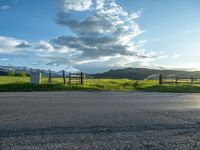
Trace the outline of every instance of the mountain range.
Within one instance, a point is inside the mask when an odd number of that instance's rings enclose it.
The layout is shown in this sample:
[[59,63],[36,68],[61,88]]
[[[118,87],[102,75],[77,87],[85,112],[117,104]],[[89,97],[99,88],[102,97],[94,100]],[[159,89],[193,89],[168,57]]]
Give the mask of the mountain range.
[[110,70],[110,71],[99,74],[95,74],[95,77],[98,78],[106,78],[119,79],[124,78],[137,80],[150,79],[158,79],[158,77],[161,73],[164,77],[172,77],[176,76],[184,78],[188,78],[193,77],[195,78],[200,77],[200,71],[187,71],[169,70],[162,70],[156,69],[138,68],[129,68],[131,67],[123,69]]
[[[187,71],[169,70],[150,69],[146,68],[134,68],[128,67],[130,68],[119,69],[113,70],[113,69],[103,73],[93,74],[89,74],[96,78],[118,79],[123,79],[121,78],[128,79],[140,80],[147,79],[158,79],[158,76],[161,74],[166,77],[171,77],[176,76],[186,78],[194,77],[195,78],[200,78],[200,71]],[[7,66],[1,66],[0,64],[0,75],[8,75],[9,72],[14,72],[17,74],[18,74],[23,71],[24,73],[25,71],[28,75],[34,69],[25,67]],[[52,76],[62,76],[62,72],[58,72],[52,71]],[[42,70],[36,69],[39,71],[44,75],[47,76],[48,74],[48,70]]]
[[[31,71],[35,71],[36,70],[42,73],[43,75],[48,76],[48,72],[49,72],[48,70],[36,69],[29,68],[24,66],[25,67],[11,66],[4,66],[0,65],[0,76],[7,75],[10,73],[8,72],[15,72],[16,75],[18,75],[21,73],[19,72],[24,72],[28,74],[29,76],[31,72]],[[52,72],[52,76],[60,76],[62,75],[61,72],[50,71]]]

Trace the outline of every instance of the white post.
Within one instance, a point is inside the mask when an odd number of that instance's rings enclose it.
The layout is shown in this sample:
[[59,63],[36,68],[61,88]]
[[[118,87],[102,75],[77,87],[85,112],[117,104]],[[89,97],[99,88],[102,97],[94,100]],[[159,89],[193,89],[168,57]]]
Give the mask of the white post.
[[31,72],[30,79],[30,83],[33,84],[37,84],[37,85],[41,84],[41,73],[37,71],[38,72]]

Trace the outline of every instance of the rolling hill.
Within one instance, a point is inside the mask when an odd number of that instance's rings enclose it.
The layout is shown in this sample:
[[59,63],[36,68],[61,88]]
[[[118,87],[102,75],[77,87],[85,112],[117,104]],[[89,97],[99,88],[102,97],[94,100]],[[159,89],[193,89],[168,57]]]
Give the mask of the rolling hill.
[[153,75],[157,75],[162,74],[164,76],[175,76],[188,78],[193,77],[200,77],[200,71],[195,71],[191,72],[187,71],[167,70],[152,69],[142,68],[124,68],[126,69],[122,69],[110,70],[110,71],[99,74],[97,74],[93,75],[97,78],[107,78],[118,79],[125,78],[129,79],[142,80],[149,77]]

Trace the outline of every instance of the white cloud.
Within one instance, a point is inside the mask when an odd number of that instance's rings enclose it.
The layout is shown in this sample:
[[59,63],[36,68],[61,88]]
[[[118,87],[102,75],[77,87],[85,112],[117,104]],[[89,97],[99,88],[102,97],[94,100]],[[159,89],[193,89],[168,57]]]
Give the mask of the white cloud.
[[10,7],[6,5],[2,5],[4,6],[0,6],[0,11],[3,11],[9,9]]
[[10,53],[16,51],[16,48],[15,47],[24,41],[16,39],[15,38],[7,37],[0,36],[0,53]]
[[[141,48],[145,41],[137,41],[135,38],[143,32],[136,20],[141,15],[141,11],[130,13],[125,10],[113,0],[61,0],[63,8],[58,15],[57,19],[57,23],[65,26],[72,30],[74,36],[59,36],[47,41],[42,40],[38,42],[30,42],[13,38],[4,37],[0,37],[0,53],[17,52],[17,57],[22,58],[26,55],[32,58],[34,63],[38,61],[49,66],[72,66],[84,71],[95,72],[107,69],[122,67],[131,67],[150,64],[158,55],[152,51],[146,51]],[[90,11],[89,16],[82,19],[77,19],[76,13],[83,13],[79,11]],[[30,56],[26,54],[30,52]]]
[[64,11],[66,12],[71,11],[85,11],[91,9],[92,5],[92,0],[62,0],[63,10]]
[[172,59],[176,59],[180,57],[181,55],[180,54],[176,54],[172,56]]
[[104,6],[105,0],[96,0],[96,10],[99,11],[103,10]]
[[6,58],[0,58],[0,61],[8,61],[10,59]]
[[40,41],[38,45],[38,46],[35,47],[35,49],[37,49],[41,51],[49,52],[53,52],[54,50],[54,48],[51,44],[46,41]]
[[[136,58],[135,57],[145,58],[149,57],[149,53],[145,54],[146,52],[140,53],[139,44],[141,47],[141,43],[137,44],[134,43],[135,38],[143,32],[138,25],[135,20],[140,17],[141,11],[130,13],[126,11],[119,5],[113,0],[94,0],[92,4],[93,9],[86,9],[92,11],[92,15],[82,20],[76,19],[72,14],[72,12],[62,12],[58,14],[57,23],[65,26],[69,28],[74,32],[76,36],[62,36],[51,40],[51,43],[61,46],[69,47],[82,52],[82,53],[78,55],[74,61],[75,62],[77,61],[76,65],[79,64],[87,64],[89,65],[96,61],[102,62],[103,60],[107,60],[107,65],[111,63],[120,64],[116,62],[121,61],[115,57],[120,55],[126,63],[127,62],[126,58],[134,62],[136,60],[128,58]],[[110,61],[111,59],[115,59],[115,61]],[[152,60],[154,58],[151,56]]]

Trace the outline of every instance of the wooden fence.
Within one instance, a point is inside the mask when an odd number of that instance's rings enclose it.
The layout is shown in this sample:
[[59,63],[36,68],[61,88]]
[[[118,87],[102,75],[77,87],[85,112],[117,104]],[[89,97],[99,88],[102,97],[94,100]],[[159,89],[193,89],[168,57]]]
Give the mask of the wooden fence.
[[160,75],[159,78],[159,83],[160,85],[165,84],[176,84],[174,85],[183,84],[200,84],[200,77],[180,77],[176,76],[172,77],[166,77],[162,75]]
[[69,82],[67,83],[71,84],[74,83],[79,84],[83,84],[84,75],[81,71],[81,73],[69,73]]
[[[82,73],[84,72],[76,73],[66,73],[63,69],[62,74],[62,81],[63,79],[62,83],[65,84],[83,84],[85,80],[89,80],[94,79],[94,77],[87,74]],[[51,71],[49,71],[48,76],[48,83],[51,84],[52,84],[52,75]]]

